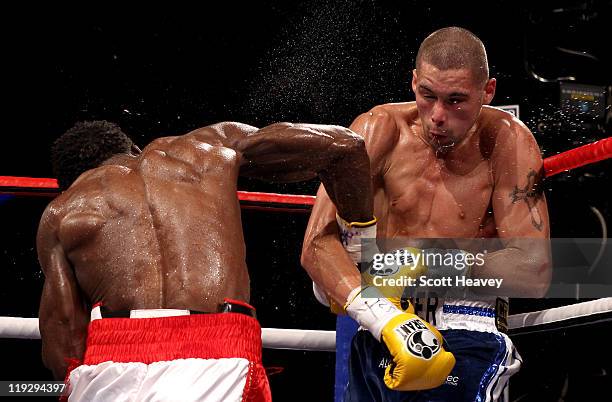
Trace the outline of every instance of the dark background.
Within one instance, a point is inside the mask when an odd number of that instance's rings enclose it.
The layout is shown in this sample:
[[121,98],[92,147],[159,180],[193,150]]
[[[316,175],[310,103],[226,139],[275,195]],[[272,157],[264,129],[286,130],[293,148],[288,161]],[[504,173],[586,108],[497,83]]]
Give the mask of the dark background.
[[[491,75],[499,79],[494,105],[519,104],[521,117],[535,135],[545,157],[610,135],[610,117],[594,119],[583,113],[566,113],[560,108],[558,77],[574,76],[576,83],[604,86],[612,85],[612,61],[609,30],[610,1],[576,1],[532,2],[499,0],[466,4],[437,2],[434,6],[415,1],[224,2],[191,9],[106,4],[100,7],[63,9],[34,7],[3,10],[0,27],[1,49],[2,133],[0,175],[51,177],[48,150],[53,140],[80,119],[107,119],[118,123],[141,147],[157,136],[175,135],[219,121],[232,120],[261,126],[280,120],[349,125],[354,117],[379,103],[414,100],[409,85],[418,44],[433,30],[450,25],[460,25],[475,32],[487,46]],[[308,213],[243,211],[243,221],[253,285],[253,300],[263,327],[334,329],[334,318],[312,300],[309,279],[299,265],[299,252]],[[602,356],[573,348],[560,359],[556,352],[611,330],[610,326],[588,330],[559,330],[527,340],[525,335],[516,340],[527,363],[511,389],[514,400],[558,400],[565,378],[569,378],[569,399],[579,388],[611,383],[610,377],[601,376]],[[35,257],[34,237],[40,214],[50,199],[0,196],[0,315],[36,317],[43,278]],[[601,225],[589,207],[596,207],[607,220],[610,216],[610,160],[556,176],[547,182],[547,192],[553,237],[601,237]],[[333,399],[334,355],[326,352],[264,351],[264,364],[285,369],[270,377],[275,400],[295,398],[296,393],[314,401]],[[40,363],[40,341],[2,340],[0,346],[5,360],[0,373],[1,380],[51,379]],[[241,179],[239,189],[314,195],[318,182],[277,185]],[[512,312],[541,309],[569,301],[513,300]],[[574,369],[584,364],[594,371]]]

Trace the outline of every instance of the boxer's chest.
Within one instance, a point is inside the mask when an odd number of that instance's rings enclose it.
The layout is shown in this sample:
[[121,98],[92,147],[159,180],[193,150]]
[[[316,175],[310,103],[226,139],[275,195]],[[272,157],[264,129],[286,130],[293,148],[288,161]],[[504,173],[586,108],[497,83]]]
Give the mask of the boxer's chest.
[[483,160],[464,167],[459,171],[451,171],[441,162],[435,158],[404,157],[406,158],[396,158],[384,176],[384,187],[387,217],[386,233],[394,236],[403,235],[413,237],[463,237],[470,238],[478,236],[483,230],[492,223],[490,209],[493,186],[488,160]]

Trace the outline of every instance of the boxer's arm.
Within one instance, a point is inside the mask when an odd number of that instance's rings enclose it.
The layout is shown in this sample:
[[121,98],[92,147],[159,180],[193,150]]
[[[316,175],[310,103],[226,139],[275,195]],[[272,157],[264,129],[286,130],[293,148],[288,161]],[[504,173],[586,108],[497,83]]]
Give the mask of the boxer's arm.
[[[345,303],[350,292],[361,283],[359,273],[354,263],[348,255],[341,242],[335,215],[337,210],[322,185],[317,194],[317,199],[310,218],[304,240],[301,259],[302,264],[311,278],[318,286],[341,306]],[[397,129],[392,116],[381,107],[376,107],[369,112],[358,116],[349,128],[364,138],[371,166],[373,192],[382,185],[382,176],[385,170],[385,157],[395,144],[398,138]]]
[[348,221],[366,222],[372,220],[373,205],[369,162],[363,139],[345,127],[330,125],[276,123],[254,131],[246,132],[244,136],[234,137],[231,146],[243,156],[240,175],[278,182],[288,182],[308,180],[319,177],[324,185],[328,195],[336,206],[341,217]]
[[551,280],[551,268],[549,221],[546,201],[543,189],[543,163],[538,145],[527,127],[515,119],[506,133],[499,132],[497,147],[492,156],[494,188],[492,199],[493,212],[498,234],[504,245],[504,249],[488,254],[483,267],[473,266],[470,276],[503,279],[502,293],[509,296],[540,297],[545,295]]
[[360,274],[354,263],[345,250],[340,240],[336,217],[336,208],[328,196],[324,187],[321,185],[317,193],[317,198],[310,217],[303,244],[301,259],[301,263],[317,286],[340,306],[344,305],[347,300],[349,293],[361,283]]
[[87,311],[80,294],[74,274],[58,238],[56,228],[47,212],[43,216],[38,230],[37,241],[38,258],[45,277],[39,312],[39,325],[42,341],[42,356],[45,366],[50,369],[57,380],[64,380],[69,363],[68,359],[82,359],[85,347],[88,320]]

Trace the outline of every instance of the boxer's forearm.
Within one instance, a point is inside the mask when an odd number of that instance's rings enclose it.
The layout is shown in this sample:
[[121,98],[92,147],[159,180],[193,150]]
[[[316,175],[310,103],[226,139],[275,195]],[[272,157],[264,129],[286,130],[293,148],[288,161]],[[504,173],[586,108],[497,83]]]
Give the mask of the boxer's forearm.
[[373,192],[369,160],[365,149],[365,145],[362,146],[355,146],[346,150],[331,166],[320,174],[320,177],[329,197],[336,207],[339,216],[349,222],[367,222],[373,220]]
[[39,326],[42,342],[42,354],[44,365],[53,372],[55,378],[64,380],[69,359],[81,359],[85,350],[87,330],[89,317],[81,300],[80,293],[63,263],[44,265],[46,276],[39,311]]
[[372,219],[373,202],[369,162],[363,139],[348,129],[341,126],[306,124],[276,123],[240,139],[232,146],[243,155],[244,163],[240,170],[241,175],[273,181],[288,182],[314,179],[318,176],[322,180],[331,199],[337,207],[339,215],[348,221],[368,221]]
[[508,247],[504,249],[487,254],[483,266],[473,266],[469,273],[470,278],[497,279],[503,279],[500,289],[489,287],[474,287],[473,290],[478,293],[491,294],[514,297],[543,297],[547,292],[551,278],[551,262],[549,248],[544,244],[549,240],[543,239],[532,239],[536,245],[528,248]]
[[84,352],[86,339],[86,332],[80,327],[70,320],[56,315],[49,315],[44,313],[40,319],[40,328],[42,340],[42,356],[44,365],[51,370],[54,376],[57,380],[61,380],[65,379],[69,363],[71,359],[81,360]]
[[[331,201],[323,184],[317,192],[317,200],[313,208],[304,239],[302,251],[301,262],[311,278],[326,295],[332,298],[338,305],[343,306],[352,290],[361,285],[361,276],[355,262],[347,252],[340,238],[340,230],[336,217],[337,209]],[[369,209],[365,211],[371,213]]]
[[73,348],[67,348],[61,343],[63,343],[61,339],[53,338],[43,342],[42,350],[43,364],[52,372],[55,379],[58,380],[65,380],[70,359],[75,359],[80,360],[83,355],[76,355],[71,349]]
[[332,298],[342,307],[345,303],[349,294],[352,290],[360,285],[361,281],[361,277],[357,268],[344,249],[336,234],[325,234],[306,239],[303,248],[301,260],[302,265],[306,270],[311,278],[328,296]]

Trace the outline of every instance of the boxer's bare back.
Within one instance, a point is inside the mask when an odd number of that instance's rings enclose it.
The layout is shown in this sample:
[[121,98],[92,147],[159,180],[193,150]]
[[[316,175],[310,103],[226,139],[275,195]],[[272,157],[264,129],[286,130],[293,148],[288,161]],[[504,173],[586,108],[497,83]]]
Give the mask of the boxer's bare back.
[[211,311],[226,297],[249,301],[249,278],[245,262],[245,251],[236,186],[240,162],[237,152],[220,144],[199,143],[196,147],[188,136],[156,140],[144,149],[140,156],[132,158],[128,156],[114,157],[105,165],[86,173],[67,191],[55,200],[46,218],[52,221],[81,289],[91,303],[102,302],[111,310],[167,307]]

